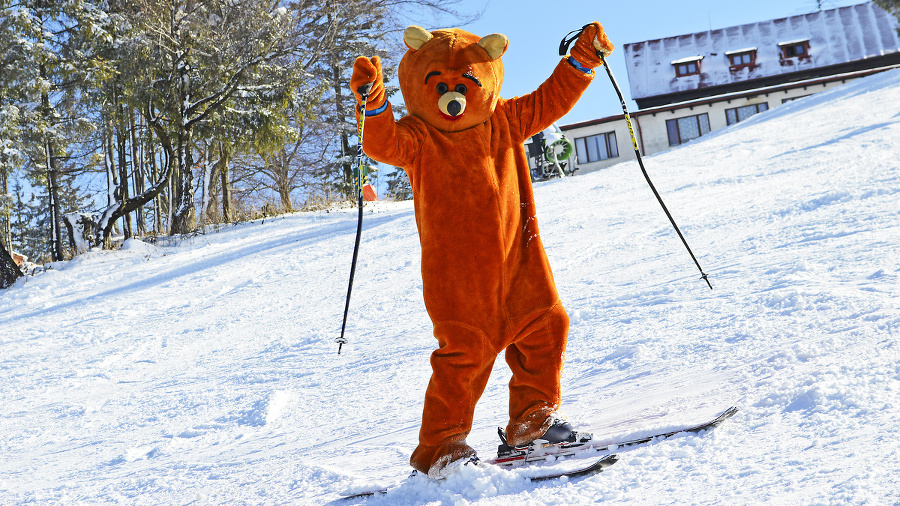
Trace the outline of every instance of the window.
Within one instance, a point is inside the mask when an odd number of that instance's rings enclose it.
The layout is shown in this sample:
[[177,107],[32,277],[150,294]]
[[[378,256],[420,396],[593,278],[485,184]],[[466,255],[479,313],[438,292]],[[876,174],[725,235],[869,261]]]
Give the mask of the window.
[[791,45],[783,46],[783,54],[785,58],[807,56],[807,51],[805,44],[793,44]]
[[670,146],[675,146],[707,134],[710,132],[710,128],[708,114],[704,113],[703,114],[668,120],[666,122]]
[[744,120],[755,114],[768,110],[768,103],[762,103],[729,109],[725,109],[727,125],[731,125]]
[[578,163],[588,163],[619,157],[616,141],[616,136],[614,131],[606,133],[587,137],[576,138],[576,148]]
[[737,71],[746,68],[752,69],[756,66],[755,62],[757,53],[755,47],[741,50],[728,52],[725,53],[729,59],[731,71]]
[[749,52],[744,54],[734,55],[730,56],[731,64],[733,66],[741,66],[750,65],[753,61],[752,56]]
[[810,46],[808,40],[799,40],[797,41],[785,42],[777,44],[781,50],[781,56],[780,60],[782,65],[791,65],[795,63],[793,59],[802,60],[809,60],[810,56]]
[[675,68],[676,76],[679,77],[700,74],[700,62],[703,58],[700,56],[671,61],[671,63]]

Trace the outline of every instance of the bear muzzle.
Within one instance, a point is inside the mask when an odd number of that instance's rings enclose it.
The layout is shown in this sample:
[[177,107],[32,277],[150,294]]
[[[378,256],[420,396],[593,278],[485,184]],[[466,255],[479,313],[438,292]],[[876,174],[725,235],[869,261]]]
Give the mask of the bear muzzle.
[[460,118],[464,113],[466,106],[466,99],[464,94],[453,91],[442,94],[438,102],[438,106],[442,114],[446,119],[455,120]]

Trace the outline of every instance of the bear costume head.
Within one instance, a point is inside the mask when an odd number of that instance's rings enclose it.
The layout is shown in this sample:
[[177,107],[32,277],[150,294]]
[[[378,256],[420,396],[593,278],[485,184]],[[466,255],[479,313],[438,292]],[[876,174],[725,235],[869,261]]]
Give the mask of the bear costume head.
[[504,69],[500,58],[508,48],[508,38],[501,34],[493,34],[481,37],[460,29],[445,29],[429,32],[419,26],[409,26],[404,33],[404,41],[409,49],[399,64],[399,79],[401,91],[409,114],[440,130],[450,132],[463,130],[487,121],[497,105],[504,76]]

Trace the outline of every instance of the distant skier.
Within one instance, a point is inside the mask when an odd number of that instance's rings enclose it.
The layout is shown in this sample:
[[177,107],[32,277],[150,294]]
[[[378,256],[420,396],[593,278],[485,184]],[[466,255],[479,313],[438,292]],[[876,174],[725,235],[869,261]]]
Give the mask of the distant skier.
[[364,152],[375,160],[404,168],[410,178],[422,251],[422,272],[425,302],[440,347],[431,356],[433,374],[426,392],[419,444],[410,458],[411,466],[433,478],[443,477],[463,463],[477,460],[475,450],[465,443],[472,426],[475,405],[483,392],[497,356],[503,349],[513,374],[510,384],[510,413],[504,442],[512,446],[526,445],[538,438],[555,442],[573,440],[580,436],[556,414],[561,402],[560,378],[570,321],[559,299],[538,229],[529,168],[522,143],[570,111],[592,80],[593,68],[601,65],[600,53],[607,55],[614,49],[598,22],[584,27],[569,56],[561,61],[547,81],[531,94],[505,101],[499,94],[505,72],[500,58],[508,47],[508,37],[496,33],[481,38],[457,28],[429,32],[415,25],[405,29],[404,40],[409,49],[399,65],[400,86],[409,115],[396,122],[386,99],[379,57],[356,59],[350,86],[356,91],[373,82],[368,96],[363,144]]

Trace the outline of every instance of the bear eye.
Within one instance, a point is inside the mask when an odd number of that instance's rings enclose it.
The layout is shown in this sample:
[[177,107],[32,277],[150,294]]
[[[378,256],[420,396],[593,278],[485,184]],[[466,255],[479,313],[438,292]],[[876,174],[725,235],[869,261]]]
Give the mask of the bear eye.
[[467,91],[467,87],[463,84],[457,84],[454,89],[454,91],[460,94],[464,95]]
[[449,86],[445,83],[442,82],[437,85],[436,89],[438,93],[442,95],[449,91]]

